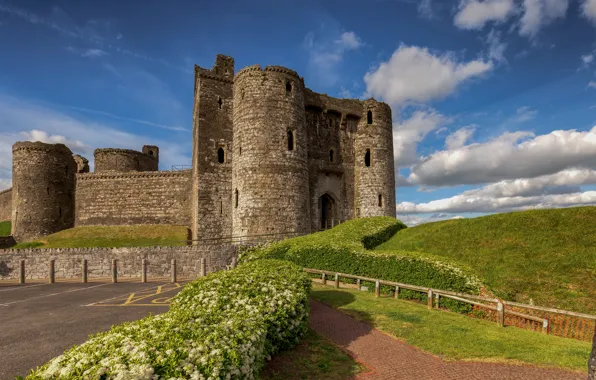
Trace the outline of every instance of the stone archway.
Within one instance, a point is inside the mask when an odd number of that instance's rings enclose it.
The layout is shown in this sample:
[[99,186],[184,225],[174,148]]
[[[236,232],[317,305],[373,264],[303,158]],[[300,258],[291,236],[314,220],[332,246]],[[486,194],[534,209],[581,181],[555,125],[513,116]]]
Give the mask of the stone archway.
[[320,197],[320,229],[327,229],[333,227],[336,217],[336,203],[333,197],[326,193]]

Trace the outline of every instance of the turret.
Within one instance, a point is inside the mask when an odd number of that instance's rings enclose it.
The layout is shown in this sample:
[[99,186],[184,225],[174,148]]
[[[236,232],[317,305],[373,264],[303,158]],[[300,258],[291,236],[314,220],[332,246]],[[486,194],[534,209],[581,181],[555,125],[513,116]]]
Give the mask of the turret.
[[234,78],[234,97],[233,118],[234,128],[232,176],[233,236],[270,235],[274,238],[290,233],[304,234],[310,232],[309,209],[309,187],[307,157],[307,133],[305,125],[304,98],[304,86],[299,76],[292,70],[277,66],[268,66],[263,71],[258,64],[239,71]]
[[74,205],[75,175],[77,166],[69,148],[62,144],[47,144],[39,142],[18,142],[13,145],[13,180],[12,203],[12,235],[17,242],[26,241],[74,227]]
[[355,146],[355,199],[356,217],[387,216],[396,216],[395,203],[395,177],[393,152],[392,119],[391,109],[386,103],[378,102],[372,98],[363,102],[363,115],[358,125]]

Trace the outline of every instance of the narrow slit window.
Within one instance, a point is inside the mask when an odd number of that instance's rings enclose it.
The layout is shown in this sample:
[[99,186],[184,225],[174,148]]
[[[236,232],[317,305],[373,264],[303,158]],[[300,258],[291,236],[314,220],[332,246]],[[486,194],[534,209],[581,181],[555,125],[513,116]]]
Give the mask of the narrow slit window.
[[62,209],[63,208],[59,207],[59,216],[61,219],[62,215]]
[[292,86],[291,82],[287,81],[289,82],[286,82],[286,96],[290,96],[292,91]]
[[287,141],[288,145],[288,149],[289,151],[293,151],[295,146],[294,143],[294,132],[292,131],[288,131]]
[[239,147],[239,155],[242,155],[242,147]]
[[334,162],[334,151],[332,148],[329,152],[329,160],[330,162]]
[[381,207],[383,206],[383,201],[382,194],[379,194],[378,197],[378,206]]
[[223,148],[221,146],[218,150],[218,162],[220,163],[224,163],[225,161],[225,153]]
[[373,118],[372,111],[369,110],[367,113],[367,124],[372,124],[373,122]]
[[220,201],[220,215],[223,215],[223,201]]
[[238,208],[239,202],[239,193],[237,188],[235,191],[235,208]]
[[218,97],[218,103],[219,109],[222,109],[223,102],[221,97]]
[[370,149],[368,149],[366,150],[365,159],[365,165],[366,167],[370,167],[371,165],[371,158]]

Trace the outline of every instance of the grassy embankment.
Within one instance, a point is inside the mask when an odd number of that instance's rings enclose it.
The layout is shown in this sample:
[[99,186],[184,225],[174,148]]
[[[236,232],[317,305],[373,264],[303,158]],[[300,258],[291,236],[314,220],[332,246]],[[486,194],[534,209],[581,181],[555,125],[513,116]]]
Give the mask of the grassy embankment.
[[77,227],[46,236],[35,241],[17,244],[14,248],[67,248],[90,247],[125,247],[148,246],[181,246],[186,245],[187,233],[187,226],[155,225],[133,225],[131,226],[93,226]]
[[389,334],[407,343],[447,360],[451,359],[533,364],[546,367],[554,367],[585,372],[590,352],[591,343],[547,335],[513,327],[499,328],[495,323],[467,317],[460,314],[435,310],[428,310],[425,305],[385,297],[377,298],[371,293],[348,289],[335,290],[329,286],[313,285],[311,297],[332,306]]
[[388,241],[376,247],[374,252],[425,256],[433,255],[472,269],[492,292],[504,299],[550,307],[554,307],[589,313],[596,313],[596,207],[578,207],[562,209],[536,210],[493,215],[469,219],[451,220],[426,224],[401,230]]

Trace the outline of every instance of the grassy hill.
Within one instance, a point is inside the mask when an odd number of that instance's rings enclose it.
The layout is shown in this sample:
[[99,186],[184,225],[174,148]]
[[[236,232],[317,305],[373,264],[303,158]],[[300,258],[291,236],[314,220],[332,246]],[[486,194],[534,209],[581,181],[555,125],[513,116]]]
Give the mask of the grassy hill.
[[12,248],[64,248],[87,247],[123,247],[146,246],[177,246],[186,245],[187,233],[187,226],[155,225],[132,225],[130,226],[93,226],[77,227],[46,236],[35,241],[21,243]]
[[403,252],[423,256],[430,254],[456,262],[472,269],[494,293],[506,299],[596,314],[596,207],[578,207],[562,209],[535,210],[494,215],[470,219],[451,220],[426,224],[398,231],[391,239],[374,249],[378,251],[398,253]]
[[9,236],[11,232],[11,222],[9,221],[1,221],[0,224],[0,236]]

